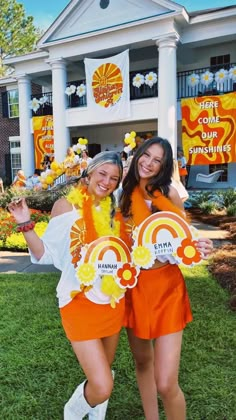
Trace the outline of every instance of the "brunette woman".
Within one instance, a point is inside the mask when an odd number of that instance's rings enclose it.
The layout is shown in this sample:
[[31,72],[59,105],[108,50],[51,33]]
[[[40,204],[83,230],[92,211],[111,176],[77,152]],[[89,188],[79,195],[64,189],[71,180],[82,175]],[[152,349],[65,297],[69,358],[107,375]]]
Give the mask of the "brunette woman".
[[33,224],[30,220],[30,212],[24,199],[19,202],[10,202],[9,209],[18,224],[18,231],[22,231],[30,250],[32,262],[42,264],[54,264],[62,273],[57,289],[62,325],[86,377],[85,381],[78,386],[64,408],[64,420],[79,420],[89,413],[89,419],[103,420],[105,416],[108,400],[113,388],[113,379],[111,368],[124,318],[125,303],[123,298],[125,290],[117,286],[111,276],[107,276],[105,284],[102,276],[95,277],[95,283],[87,282],[87,270],[78,281],[76,269],[81,257],[81,250],[83,246],[102,236],[116,236],[126,240],[122,218],[115,212],[113,192],[117,187],[122,177],[123,164],[118,153],[108,151],[96,155],[89,165],[87,170],[84,174],[88,181],[88,186],[74,187],[67,197],[59,199],[53,206],[50,223],[44,235],[41,240],[33,229]]
[[[183,330],[192,317],[188,295],[183,277],[179,268],[172,255],[162,255],[150,269],[141,269],[137,286],[126,294],[126,325],[130,346],[136,363],[136,375],[146,420],[155,420],[159,418],[158,413],[157,392],[160,394],[168,420],[184,420],[186,415],[185,400],[183,393],[178,384],[178,376]],[[120,204],[123,215],[128,219],[127,223],[133,229],[154,212],[161,211],[172,211],[185,219],[183,205],[176,189],[170,185],[173,169],[173,160],[171,144],[166,140],[158,137],[146,141],[138,148],[131,162],[128,173],[123,182],[123,191]],[[198,239],[198,248],[205,259],[212,250],[212,242],[207,239]]]

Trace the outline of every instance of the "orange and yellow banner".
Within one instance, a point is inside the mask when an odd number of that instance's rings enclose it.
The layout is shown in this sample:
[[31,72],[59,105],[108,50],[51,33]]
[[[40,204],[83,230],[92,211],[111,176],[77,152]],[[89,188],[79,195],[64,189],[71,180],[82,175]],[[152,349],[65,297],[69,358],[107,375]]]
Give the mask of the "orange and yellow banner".
[[53,123],[53,117],[51,114],[46,116],[38,116],[32,118],[33,122],[34,139],[35,159],[35,168],[42,168],[42,163],[44,160],[45,155],[46,155],[53,159],[54,155],[54,146]]
[[184,152],[188,165],[201,165],[218,164],[236,162],[236,93],[231,93],[219,96],[208,96],[185,99],[181,100],[182,116],[182,144]]

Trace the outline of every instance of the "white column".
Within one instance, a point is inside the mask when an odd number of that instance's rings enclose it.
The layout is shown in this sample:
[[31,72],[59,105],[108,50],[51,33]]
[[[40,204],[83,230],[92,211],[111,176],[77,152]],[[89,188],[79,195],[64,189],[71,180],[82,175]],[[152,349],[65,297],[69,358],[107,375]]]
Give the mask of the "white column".
[[19,119],[20,133],[21,155],[21,166],[26,176],[27,177],[33,174],[34,170],[34,161],[35,163],[34,154],[34,147],[33,136],[31,132],[31,124],[32,112],[29,107],[29,103],[31,99],[31,82],[28,76],[24,74],[16,76],[18,83],[19,105]]
[[158,79],[158,135],[169,140],[172,146],[174,156],[176,157],[177,149],[177,77],[176,54],[176,46],[179,39],[177,32],[159,38],[156,42],[159,52]]
[[52,85],[53,107],[53,115],[54,137],[54,142],[55,160],[60,163],[64,160],[66,153],[67,148],[70,146],[70,139],[69,130],[66,126],[66,97],[65,92],[67,79],[66,66],[66,62],[62,58],[58,58],[51,61],[48,61],[51,66],[52,70]]

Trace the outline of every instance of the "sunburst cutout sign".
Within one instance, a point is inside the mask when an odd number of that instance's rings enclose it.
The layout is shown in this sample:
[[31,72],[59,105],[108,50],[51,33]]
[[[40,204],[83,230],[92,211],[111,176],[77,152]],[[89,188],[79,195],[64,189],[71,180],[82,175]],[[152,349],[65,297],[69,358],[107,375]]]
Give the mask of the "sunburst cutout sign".
[[187,266],[191,266],[200,263],[202,259],[200,252],[196,249],[196,242],[199,236],[197,231],[193,226],[189,225],[180,217],[174,213],[170,212],[157,212],[150,216],[136,228],[133,235],[134,243],[132,253],[132,259],[135,266],[146,268],[150,268],[154,263],[157,258],[161,260],[161,256],[171,255],[173,257],[177,264],[182,264]]
[[123,90],[123,79],[122,74],[120,68],[116,64],[112,63],[106,63],[98,67],[93,74],[92,81],[92,89],[94,98],[96,103],[103,107],[108,108],[116,104],[119,100],[122,94]]

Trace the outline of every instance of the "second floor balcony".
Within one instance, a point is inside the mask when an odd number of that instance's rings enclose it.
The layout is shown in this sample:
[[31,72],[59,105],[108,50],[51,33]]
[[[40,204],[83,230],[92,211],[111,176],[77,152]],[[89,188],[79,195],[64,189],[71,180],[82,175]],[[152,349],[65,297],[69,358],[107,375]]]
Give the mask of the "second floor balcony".
[[[186,71],[177,72],[177,99],[209,95],[218,95],[236,91],[236,63],[230,63],[222,68],[215,66],[195,69]],[[158,97],[158,69],[151,69],[130,72],[130,101],[154,97]],[[69,82],[66,87],[66,91],[68,99],[68,108],[87,107],[86,86],[86,80],[82,79]],[[39,105],[32,111],[32,116],[41,115],[49,115],[53,113],[52,100],[52,92],[48,92],[43,95],[33,95],[31,100],[36,99]]]

